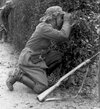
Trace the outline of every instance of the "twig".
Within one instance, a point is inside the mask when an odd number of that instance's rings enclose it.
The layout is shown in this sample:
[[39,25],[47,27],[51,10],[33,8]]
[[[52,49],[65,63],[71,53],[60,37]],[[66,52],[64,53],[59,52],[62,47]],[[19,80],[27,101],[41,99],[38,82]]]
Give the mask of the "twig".
[[99,101],[100,103],[100,56],[99,54],[99,58],[98,69],[98,91]]
[[82,89],[86,79],[89,69],[89,67],[87,67],[85,76],[84,77],[82,84],[78,92],[75,96],[75,99],[79,94],[80,92],[81,94]]

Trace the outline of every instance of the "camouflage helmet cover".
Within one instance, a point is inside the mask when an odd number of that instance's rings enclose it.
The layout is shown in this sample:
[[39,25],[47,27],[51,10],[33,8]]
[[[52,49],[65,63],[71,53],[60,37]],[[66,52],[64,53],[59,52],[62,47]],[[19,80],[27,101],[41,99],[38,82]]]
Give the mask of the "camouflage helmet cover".
[[13,3],[13,1],[12,0],[8,0],[4,3],[6,3],[6,5],[12,5]]
[[49,20],[53,18],[53,16],[57,16],[58,14],[62,14],[60,15],[64,14],[65,14],[65,13],[60,6],[54,6],[47,8],[47,9],[44,16],[41,18],[40,17],[40,21],[44,21]]

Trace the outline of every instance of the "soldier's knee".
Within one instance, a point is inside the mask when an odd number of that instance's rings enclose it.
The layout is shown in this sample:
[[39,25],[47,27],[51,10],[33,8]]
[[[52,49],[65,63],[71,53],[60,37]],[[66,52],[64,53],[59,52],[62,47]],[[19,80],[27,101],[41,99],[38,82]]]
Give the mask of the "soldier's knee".
[[46,89],[49,87],[40,83],[37,83],[34,88],[35,93],[39,94],[46,90]]

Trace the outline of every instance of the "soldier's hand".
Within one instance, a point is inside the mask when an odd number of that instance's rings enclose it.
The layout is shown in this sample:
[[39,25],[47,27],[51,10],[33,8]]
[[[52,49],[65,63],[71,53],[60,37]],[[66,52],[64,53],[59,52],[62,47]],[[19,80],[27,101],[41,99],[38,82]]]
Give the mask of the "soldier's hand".
[[64,21],[68,21],[70,23],[71,14],[66,12],[64,15]]

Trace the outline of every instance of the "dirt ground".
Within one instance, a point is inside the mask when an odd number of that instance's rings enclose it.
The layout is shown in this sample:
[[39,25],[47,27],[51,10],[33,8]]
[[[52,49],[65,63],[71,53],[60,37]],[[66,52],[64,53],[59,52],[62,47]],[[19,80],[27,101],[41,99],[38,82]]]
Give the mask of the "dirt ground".
[[[17,63],[18,55],[14,50],[11,45],[10,45],[6,43],[0,43],[0,109],[100,109],[100,103],[97,102],[97,97],[93,97],[90,99],[84,99],[79,97],[75,99],[68,99],[65,101],[60,101],[44,102],[40,102],[36,99],[37,95],[32,92],[32,90],[31,90],[22,84],[20,83],[16,83],[14,86],[15,90],[12,92],[11,92],[7,89],[5,81],[6,81],[8,74],[9,71],[13,71],[12,70],[16,64]],[[56,94],[58,96],[60,96],[59,91],[57,91]],[[67,99],[67,93],[65,92],[63,96],[65,96]]]

